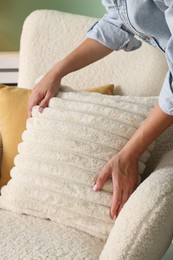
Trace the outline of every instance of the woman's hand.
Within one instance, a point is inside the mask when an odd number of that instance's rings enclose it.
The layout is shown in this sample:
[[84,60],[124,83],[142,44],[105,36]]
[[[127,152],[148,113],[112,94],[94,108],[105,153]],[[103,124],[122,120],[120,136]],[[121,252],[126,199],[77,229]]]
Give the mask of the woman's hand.
[[59,88],[60,83],[62,78],[68,74],[72,72],[80,69],[100,59],[114,51],[108,48],[100,43],[94,40],[87,38],[73,51],[62,60],[58,61],[41,81],[36,85],[32,91],[28,104],[28,116],[31,117],[32,107],[36,105],[40,105],[40,113],[47,106],[49,101],[51,97],[57,95]]
[[113,194],[111,208],[110,213],[111,217],[115,220],[123,206],[133,192],[136,188],[138,183],[138,161],[133,158],[131,158],[122,152],[119,152],[119,153],[112,157],[108,163],[104,166],[101,172],[96,181],[96,183],[93,188],[94,191],[99,191],[104,185],[104,184],[109,177],[112,177],[113,189]]
[[50,98],[51,98],[57,95],[59,90],[61,79],[55,78],[53,74],[50,71],[46,76],[39,81],[33,89],[30,96],[28,103],[28,117],[32,117],[31,113],[33,106],[38,105],[39,105],[39,110],[41,113],[46,106],[47,108]]
[[113,195],[111,209],[111,216],[114,220],[119,213],[125,203],[136,188],[138,183],[138,163],[139,159],[149,145],[169,127],[173,124],[173,116],[167,114],[163,112],[160,108],[159,104],[157,104],[150,113],[146,119],[140,126],[131,138],[119,153],[112,157],[110,161],[106,164],[98,177],[95,184],[93,188],[94,191],[99,191],[104,185],[104,184],[109,177],[112,177],[113,187]]

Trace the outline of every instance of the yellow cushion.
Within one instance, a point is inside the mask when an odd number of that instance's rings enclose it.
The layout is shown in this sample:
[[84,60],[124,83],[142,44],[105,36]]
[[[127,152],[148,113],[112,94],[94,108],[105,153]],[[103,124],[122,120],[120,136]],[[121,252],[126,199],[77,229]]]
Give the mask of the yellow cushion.
[[112,84],[108,85],[102,86],[97,87],[84,89],[84,91],[95,92],[102,93],[100,94],[113,95],[114,93],[114,85]]
[[[21,142],[21,134],[25,129],[25,125],[27,117],[27,107],[28,99],[30,95],[31,91],[30,89],[26,89],[1,85],[0,86],[0,133],[1,131],[3,149],[2,154],[1,176],[0,183],[0,188],[8,182],[10,178],[10,170],[14,165],[13,161],[18,152],[17,149],[18,144]],[[114,89],[114,85],[108,85],[91,89],[87,89],[87,91],[92,91],[101,93],[106,94],[113,94]]]
[[2,143],[3,147],[2,158],[1,172],[0,187],[7,183],[10,178],[10,170],[13,166],[13,162],[14,158],[17,153],[17,146],[20,141],[21,143],[21,135],[25,128],[25,122],[27,118],[27,102],[30,95],[31,90],[5,86],[1,85],[0,88],[0,130],[2,138]]

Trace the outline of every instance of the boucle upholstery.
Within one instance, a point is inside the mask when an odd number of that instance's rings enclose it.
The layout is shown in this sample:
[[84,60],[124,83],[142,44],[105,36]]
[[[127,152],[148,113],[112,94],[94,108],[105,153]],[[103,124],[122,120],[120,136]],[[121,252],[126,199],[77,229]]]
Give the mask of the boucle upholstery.
[[[125,259],[130,260],[157,260],[161,258],[168,247],[173,233],[172,226],[172,221],[173,215],[172,211],[173,207],[172,203],[173,199],[171,184],[172,182],[172,162],[170,159],[173,155],[173,151],[169,151],[161,160],[156,172],[151,175],[147,180],[147,182],[140,185],[136,193],[132,195],[118,219],[104,248],[104,244],[101,240],[82,232],[64,226],[59,224],[56,225],[53,221],[43,220],[38,218],[34,218],[30,216],[16,214],[12,212],[4,210],[0,210],[0,234],[1,256],[2,260],[19,258],[24,259],[56,259],[60,260],[81,259],[90,259],[94,260],[98,259],[103,248],[103,251],[99,259],[105,260],[114,259],[121,260]],[[143,217],[142,213],[144,210],[143,205],[147,204],[151,210],[151,205],[158,205],[161,202],[157,213],[157,208],[153,208],[154,217],[161,215],[160,223],[156,222],[156,225],[148,226],[146,221],[147,217]],[[144,230],[143,236],[138,236],[132,229],[136,231],[140,229],[139,222]],[[142,215],[137,226],[133,216],[140,213]],[[125,254],[129,252],[129,248],[133,254],[127,258]],[[128,223],[129,230],[126,225],[120,223],[122,216],[123,222]],[[154,225],[155,221],[152,221],[152,223],[148,217],[148,221]],[[159,203],[157,199],[158,194],[162,194],[159,197]],[[133,244],[131,238],[132,233],[134,239]],[[147,210],[146,214],[150,215],[150,211]],[[139,246],[135,243],[139,240]],[[130,210],[132,217],[129,214],[128,210]],[[167,192],[169,196],[164,196]],[[140,199],[138,201],[138,195],[140,195]],[[149,198],[154,198],[150,202]],[[117,232],[115,237],[114,230]],[[154,196],[152,194],[155,189]],[[114,238],[116,243],[114,243]]]
[[[85,259],[90,259],[94,260],[98,259],[103,245],[98,238],[93,240],[93,236],[81,232],[77,232],[73,229],[41,219],[30,217],[23,215],[17,215],[8,211],[0,210],[0,244],[3,255],[2,260],[11,259],[23,259],[27,258],[34,259]],[[64,56],[85,37],[85,31],[95,19],[86,17],[67,14],[55,11],[46,10],[33,12],[27,19],[24,25],[21,39],[20,56],[19,85],[25,87],[32,88],[36,79],[45,73],[53,63]],[[120,93],[127,95],[150,96],[158,95],[167,69],[163,54],[149,46],[143,43],[143,47],[136,51],[131,53],[120,52],[112,54],[101,61],[85,69],[70,75],[64,79],[64,84],[75,87],[80,87],[97,85],[101,85],[105,83],[113,83],[120,86]],[[137,239],[140,243],[137,249],[135,242],[134,250],[131,250],[132,256],[141,254],[140,260],[153,259],[151,256],[158,256],[157,260],[161,259],[168,246],[170,239],[167,223],[170,224],[169,229],[172,233],[172,224],[169,223],[173,213],[166,209],[168,216],[164,215],[161,221],[165,220],[164,224],[151,229],[155,235],[149,234],[149,229],[143,229],[143,241]],[[173,149],[173,127],[171,127],[156,141],[154,150],[152,151],[145,171],[146,175],[151,174],[155,179],[147,179],[147,183],[154,180],[155,185],[157,182],[157,192],[153,194],[157,196],[163,192],[162,188],[168,189],[168,194],[170,194],[169,175],[166,181],[159,177],[159,182],[156,181],[155,168],[160,159],[161,163],[157,171],[161,177],[162,172],[172,172],[172,165],[169,170],[166,166],[172,157],[172,153],[162,158],[166,151]],[[128,202],[131,213],[132,201],[136,202],[135,192],[133,196],[126,204],[126,206],[120,215],[117,221],[121,222],[121,214],[123,220],[118,229],[116,224],[115,231],[125,230],[123,234],[116,235],[116,241],[120,241],[121,248],[117,245],[112,246],[113,233],[111,233],[102,255],[102,259],[106,260],[113,255],[112,260],[122,260],[122,255],[128,253],[131,241],[131,232],[128,233],[128,226],[124,225],[123,221],[128,218],[129,227],[133,228],[133,219],[128,212]],[[152,195],[156,185],[152,189],[147,189],[150,193],[145,192],[145,203],[150,201],[152,204]],[[145,186],[139,186],[138,193],[142,201],[138,200],[139,211],[143,205],[144,198],[140,192],[140,187],[142,192]],[[140,224],[142,222],[144,226],[146,218],[141,214]],[[151,239],[149,239],[155,237],[157,246]],[[169,196],[165,203],[169,203]],[[155,204],[156,196],[153,201]],[[137,252],[135,255],[135,246]],[[156,254],[155,247],[158,251]],[[125,219],[125,212],[127,215]]]
[[99,259],[99,256],[104,244],[103,241],[83,232],[80,232],[74,229],[69,228],[63,225],[59,224],[58,225],[52,221],[42,219],[24,215],[16,214],[16,213],[0,209],[0,255],[1,253],[0,260],[16,260],[21,259],[36,260],[40,259],[41,260],[49,259],[47,260],[79,260],[83,259],[88,260],[94,260]]
[[173,157],[173,150],[171,150],[162,158],[154,173],[145,180],[132,195],[122,210],[120,216],[116,221],[100,257],[100,260],[110,260],[114,259],[123,260],[158,260],[163,256],[170,244],[173,234],[173,161],[169,159]]
[[[38,112],[38,107],[35,107],[32,112],[33,117],[27,120],[27,129],[23,135],[23,142],[18,146],[19,154],[14,160],[15,166],[11,172],[12,179],[1,190],[2,196],[0,196],[0,207],[14,211],[33,215],[39,217],[48,218],[62,224],[73,227],[102,239],[107,239],[114,222],[110,218],[109,212],[111,203],[112,193],[112,183],[110,179],[102,190],[96,194],[92,189],[92,184],[100,171],[109,159],[116,153],[121,150],[124,145],[133,134],[147,115],[151,109],[152,99],[146,99],[145,103],[140,101],[140,97],[134,99],[130,97],[108,96],[94,93],[74,92],[59,92],[58,97],[50,99],[49,107],[41,113]],[[145,165],[150,153],[148,149],[143,155],[139,163],[139,174],[143,173]]]

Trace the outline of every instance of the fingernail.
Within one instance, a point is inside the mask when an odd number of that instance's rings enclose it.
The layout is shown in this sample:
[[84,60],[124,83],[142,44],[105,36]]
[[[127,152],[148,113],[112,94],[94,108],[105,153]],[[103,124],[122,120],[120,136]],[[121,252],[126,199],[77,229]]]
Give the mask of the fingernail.
[[96,183],[95,179],[92,183],[92,188]]
[[39,107],[39,112],[42,113],[43,111],[43,107]]
[[113,220],[116,220],[116,215],[114,215],[113,218]]
[[96,191],[98,187],[97,188],[97,184],[96,183],[93,187],[93,190]]

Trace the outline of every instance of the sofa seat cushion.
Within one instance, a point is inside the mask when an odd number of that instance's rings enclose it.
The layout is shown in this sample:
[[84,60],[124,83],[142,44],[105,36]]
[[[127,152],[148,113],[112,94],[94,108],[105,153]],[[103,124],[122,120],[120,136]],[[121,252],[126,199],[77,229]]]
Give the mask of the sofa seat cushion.
[[98,259],[102,249],[104,245],[101,240],[90,235],[86,233],[80,232],[75,229],[67,227],[49,220],[45,220],[25,215],[21,215],[8,211],[4,210],[0,210],[0,237],[1,259],[34,259],[69,260],[73,259],[77,260],[86,259]]

